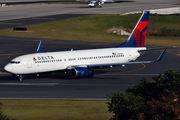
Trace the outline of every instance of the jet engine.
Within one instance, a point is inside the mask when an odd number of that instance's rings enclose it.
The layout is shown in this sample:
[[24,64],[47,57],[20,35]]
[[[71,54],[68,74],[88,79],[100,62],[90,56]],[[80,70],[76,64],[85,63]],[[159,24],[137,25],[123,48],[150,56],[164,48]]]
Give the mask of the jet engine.
[[93,73],[91,69],[84,67],[76,67],[78,68],[74,68],[70,70],[70,76],[73,77],[78,77],[89,76],[89,77],[93,76]]

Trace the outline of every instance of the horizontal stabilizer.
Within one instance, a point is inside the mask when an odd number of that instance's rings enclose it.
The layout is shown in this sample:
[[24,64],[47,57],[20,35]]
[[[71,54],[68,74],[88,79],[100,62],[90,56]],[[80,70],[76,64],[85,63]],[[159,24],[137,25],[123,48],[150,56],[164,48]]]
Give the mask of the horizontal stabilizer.
[[138,52],[143,52],[155,50],[166,49],[168,47],[160,47],[158,48],[150,48],[143,50],[138,50]]

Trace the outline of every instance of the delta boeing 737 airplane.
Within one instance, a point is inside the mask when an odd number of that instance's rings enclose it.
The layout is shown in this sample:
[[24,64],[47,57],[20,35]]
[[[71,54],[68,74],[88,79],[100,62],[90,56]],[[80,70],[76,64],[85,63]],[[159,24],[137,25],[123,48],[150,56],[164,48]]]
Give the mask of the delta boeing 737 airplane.
[[136,59],[142,55],[146,51],[157,49],[159,49],[160,48],[148,49],[144,46],[147,28],[149,17],[149,11],[144,11],[144,12],[135,27],[128,39],[127,41],[113,48],[96,49],[84,50],[76,50],[66,51],[54,52],[42,53],[41,51],[42,45],[42,41],[40,41],[38,48],[36,53],[24,55],[15,58],[8,63],[4,68],[6,71],[16,76],[21,82],[22,78],[22,75],[27,74],[37,74],[37,76],[41,73],[46,72],[50,72],[64,70],[68,76],[75,77],[93,77],[94,75],[94,69],[103,68],[109,68],[122,65],[123,66],[127,64],[133,64],[150,63],[157,62],[161,60],[166,50],[166,47],[164,50],[158,58],[157,60],[151,61],[138,61],[140,62],[135,61]]

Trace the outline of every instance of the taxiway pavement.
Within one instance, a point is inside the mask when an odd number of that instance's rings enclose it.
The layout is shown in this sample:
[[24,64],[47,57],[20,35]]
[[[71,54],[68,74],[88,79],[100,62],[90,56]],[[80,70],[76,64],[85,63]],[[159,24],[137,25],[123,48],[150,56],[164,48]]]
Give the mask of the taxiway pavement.
[[36,4],[20,5],[16,5],[10,6],[0,7],[0,21],[7,20],[17,19],[24,18],[35,17],[52,15],[65,14],[122,14],[127,12],[138,11],[153,9],[168,8],[175,7],[179,7],[179,1],[177,0],[170,0],[172,1],[166,0],[151,0],[153,1],[145,0],[137,0],[134,2],[124,2],[104,4],[102,8],[88,8],[87,4]]
[[[0,70],[2,71],[0,75],[0,99],[61,99],[68,100],[66,99],[75,100],[106,100],[107,98],[106,94],[110,94],[110,91],[118,91],[116,90],[125,91],[129,87],[133,86],[138,83],[139,79],[143,77],[147,77],[149,81],[152,81],[152,78],[160,73],[164,73],[169,67],[177,71],[178,71],[180,67],[180,49],[168,49],[162,61],[157,63],[143,65],[128,65],[125,67],[117,67],[109,69],[100,69],[95,71],[95,77],[93,78],[69,79],[65,77],[63,73],[56,74],[50,75],[40,75],[40,77],[36,77],[35,75],[28,75],[24,76],[24,80],[21,82],[18,81],[13,77],[9,74],[3,73],[3,69],[4,65],[8,63],[11,59],[22,54],[26,54],[35,52],[37,48],[39,40],[41,39],[0,36]],[[145,3],[141,0],[140,3],[136,2],[111,4],[105,4],[102,9],[98,8],[94,8],[90,9],[83,4],[69,5],[58,5],[60,4],[53,5],[41,4],[25,6],[20,6],[2,7],[0,10],[0,19],[1,29],[24,25],[28,24],[32,24],[54,20],[48,15],[55,15],[53,18],[57,15],[60,16],[59,19],[63,19],[62,14],[66,14],[64,16],[72,16],[68,13],[79,14],[118,14],[131,11],[148,9],[153,8],[158,8],[178,6],[178,2],[166,3]],[[99,48],[112,47],[118,45],[116,44],[75,41],[43,39],[43,52],[57,51],[70,50],[72,47],[74,50],[79,49],[86,49]],[[137,60],[152,60],[157,59],[161,51],[155,51],[151,52],[148,52],[144,55]],[[26,18],[24,19],[18,19],[20,18]]]
[[[106,94],[110,94],[111,91],[118,91],[116,90],[125,91],[129,87],[131,87],[138,83],[139,79],[146,77],[150,81],[152,81],[152,77],[156,76],[161,73],[164,73],[169,67],[177,71],[178,71],[180,67],[180,49],[169,49],[165,54],[163,60],[157,63],[137,65],[127,65],[124,67],[116,67],[107,69],[103,69],[95,70],[95,78],[90,78],[70,79],[66,77],[64,73],[58,73],[50,75],[41,75],[41,73],[39,78],[35,75],[25,75],[24,79],[21,83],[14,77],[9,74],[4,74],[3,71],[0,75],[0,99],[49,99],[72,100],[106,100],[107,98]],[[13,58],[22,54],[26,54],[35,52],[38,45],[40,39],[30,38],[8,37],[6,36],[0,36],[0,61],[0,69]],[[72,47],[74,50],[81,49],[87,49],[98,48],[113,47],[117,45],[112,43],[98,43],[92,42],[72,41],[59,40],[43,39],[43,52],[70,50]],[[158,51],[148,52],[137,60],[155,60],[162,51]]]

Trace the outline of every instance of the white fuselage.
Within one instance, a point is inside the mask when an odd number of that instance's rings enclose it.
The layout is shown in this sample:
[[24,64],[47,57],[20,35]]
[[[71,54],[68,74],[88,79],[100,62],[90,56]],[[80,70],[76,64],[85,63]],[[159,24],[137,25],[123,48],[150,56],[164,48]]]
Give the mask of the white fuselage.
[[140,54],[137,50],[144,50],[147,48],[143,47],[138,47],[140,48],[110,48],[100,49],[80,50],[71,51],[57,52],[37,53],[32,54],[24,55],[14,58],[11,62],[6,65],[4,69],[9,72],[13,74],[28,74],[46,72],[54,71],[59,70],[64,70],[68,68],[70,68],[74,66],[86,66],[86,67],[90,65],[98,65],[100,66],[106,64],[110,65],[116,63],[120,65],[122,64],[120,63],[126,63],[130,61],[134,60],[140,56]]

